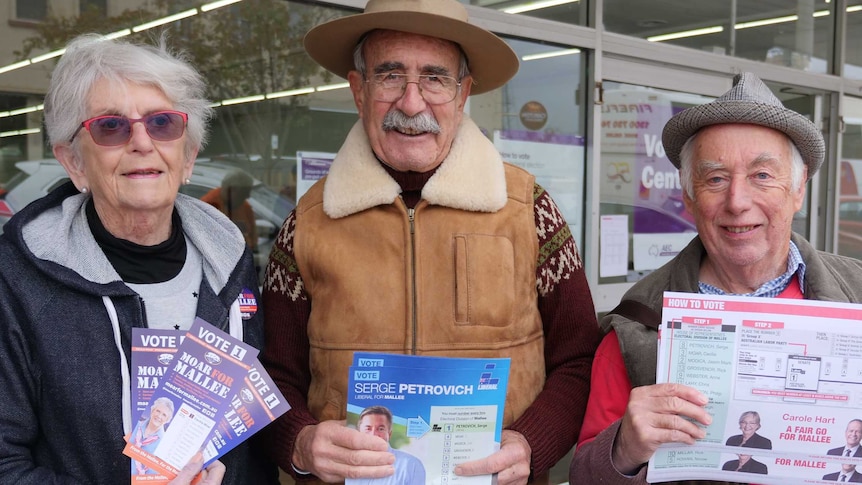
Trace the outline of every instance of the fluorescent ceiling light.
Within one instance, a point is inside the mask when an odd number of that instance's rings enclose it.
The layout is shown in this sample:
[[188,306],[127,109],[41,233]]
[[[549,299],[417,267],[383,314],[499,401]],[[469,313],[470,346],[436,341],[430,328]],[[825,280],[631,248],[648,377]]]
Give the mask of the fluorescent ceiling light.
[[349,86],[349,82],[343,82],[345,83],[340,83],[328,85],[320,86],[316,87],[316,91],[321,92],[339,89],[348,88]]
[[114,39],[130,35],[132,33],[131,29],[123,29],[123,30],[108,34],[104,35],[106,39]]
[[[706,28],[648,37],[647,40],[655,42],[674,39],[721,32],[723,28],[715,26]],[[738,30],[782,23],[798,21],[798,15],[792,15],[788,16],[778,17],[747,22],[741,22],[734,25],[734,29]],[[815,18],[827,16],[831,13],[827,10],[814,11],[812,15]],[[846,11],[850,13],[862,10],[862,6],[847,7]]]
[[31,61],[34,64],[56,57],[62,56],[65,53],[66,49],[65,48],[57,50],[32,58]]
[[748,22],[743,22],[735,24],[734,28],[738,30],[743,29],[783,23],[797,21],[799,16],[795,15],[791,15],[789,16],[779,17]]
[[[350,86],[348,82],[312,87],[308,87],[265,94],[261,94],[224,100],[210,103],[209,107],[214,108],[244,103],[275,99],[283,97],[302,95],[347,88]],[[40,104],[9,111],[0,112],[0,118],[10,117],[37,111],[44,110],[44,105]]]
[[521,59],[523,61],[528,61],[549,58],[577,54],[581,52],[581,50],[576,48],[572,48],[574,49],[569,49],[553,51],[546,52],[527,55],[522,56]]
[[9,111],[9,115],[12,116],[29,113],[37,111],[41,109],[42,105],[38,105],[40,106],[33,106]]
[[224,106],[259,101],[265,100],[265,95],[259,94],[261,95],[256,95],[225,100],[220,103]]
[[0,132],[0,137],[6,137],[23,135],[39,133],[42,130],[39,128],[33,128],[29,129],[17,130],[14,131]]
[[[133,32],[141,32],[162,25],[216,9],[243,1],[241,0],[220,0],[205,5],[139,25],[129,29],[125,29],[105,35],[105,39],[114,39],[130,35]],[[65,48],[55,51],[40,55],[27,60],[0,67],[0,74],[24,67],[56,57],[60,56],[65,52]]]
[[138,32],[146,30],[169,23],[193,16],[198,14],[198,9],[191,9],[165,17],[133,27],[131,31]]
[[43,110],[45,105],[40,104],[38,105],[16,109],[15,110],[0,112],[0,118],[15,116]]
[[710,34],[722,32],[725,29],[721,26],[713,26],[715,27],[710,27],[692,30],[647,37],[647,40],[653,42],[658,42],[675,39]]
[[531,2],[516,6],[502,9],[503,12],[511,14],[517,14],[535,10],[557,6],[565,4],[577,2],[579,0],[545,0],[539,1]]
[[293,96],[312,93],[315,91],[313,87],[307,87],[309,88],[304,88],[289,90],[273,93],[266,94],[265,97],[267,99],[273,99],[283,97]]
[[206,12],[242,1],[243,0],[222,0],[206,4],[200,7],[201,12]]
[[25,60],[6,66],[0,67],[0,74],[10,71],[25,67],[31,64],[31,60]]

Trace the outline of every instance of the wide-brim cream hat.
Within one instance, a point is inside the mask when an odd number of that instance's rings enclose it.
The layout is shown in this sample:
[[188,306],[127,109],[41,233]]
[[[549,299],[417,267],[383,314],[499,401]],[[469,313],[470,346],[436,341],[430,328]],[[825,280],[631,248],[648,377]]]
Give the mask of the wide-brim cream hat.
[[768,127],[782,132],[788,136],[796,146],[808,168],[809,178],[817,171],[823,162],[825,154],[825,143],[821,132],[812,121],[797,112],[785,107],[765,84],[754,73],[744,72],[734,77],[732,89],[709,103],[689,108],[673,116],[663,128],[662,142],[666,153],[671,162],[679,169],[681,161],[679,157],[681,149],[688,139],[703,127],[719,124],[753,124]]
[[394,30],[440,38],[459,44],[467,57],[470,71],[474,81],[471,94],[481,94],[500,87],[515,75],[519,66],[518,56],[504,41],[491,32],[469,23],[466,7],[454,0],[369,0],[363,13],[331,20],[312,28],[304,37],[304,46],[309,55],[323,67],[337,75],[346,78],[349,71],[354,69],[353,50],[363,35],[374,29]]

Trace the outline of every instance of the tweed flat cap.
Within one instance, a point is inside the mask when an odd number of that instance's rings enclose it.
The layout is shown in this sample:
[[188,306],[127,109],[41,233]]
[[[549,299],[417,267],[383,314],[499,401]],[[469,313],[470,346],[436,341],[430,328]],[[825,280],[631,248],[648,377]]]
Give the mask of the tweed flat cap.
[[825,157],[825,143],[822,134],[812,121],[800,114],[785,107],[764,83],[754,73],[744,72],[734,76],[732,89],[709,103],[689,108],[673,116],[663,128],[662,141],[667,156],[676,167],[680,167],[680,151],[688,139],[703,127],[719,124],[753,124],[768,127],[782,132],[788,136],[796,146],[808,168],[809,179],[819,168]]

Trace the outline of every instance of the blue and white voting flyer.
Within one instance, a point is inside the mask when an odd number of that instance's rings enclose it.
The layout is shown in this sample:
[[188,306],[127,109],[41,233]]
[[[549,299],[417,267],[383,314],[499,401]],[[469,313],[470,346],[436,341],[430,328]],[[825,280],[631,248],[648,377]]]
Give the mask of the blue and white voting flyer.
[[[510,363],[508,358],[471,359],[413,356],[373,353],[356,353],[349,377],[347,423],[359,430],[389,440],[390,447],[396,456],[394,483],[412,483],[424,477],[423,483],[436,483],[464,485],[492,484],[493,476],[463,477],[454,475],[454,469],[458,464],[484,458],[499,450]],[[347,479],[347,485],[357,485],[365,481]]]

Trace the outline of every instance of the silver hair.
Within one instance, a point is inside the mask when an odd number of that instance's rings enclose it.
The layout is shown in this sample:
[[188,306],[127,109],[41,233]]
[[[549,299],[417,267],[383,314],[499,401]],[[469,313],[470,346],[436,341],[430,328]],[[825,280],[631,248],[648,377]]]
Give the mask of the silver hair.
[[741,414],[739,420],[739,424],[742,424],[746,416],[750,416],[756,420],[757,424],[761,424],[760,414],[756,411],[746,411]]
[[[82,122],[88,118],[88,103],[91,92],[96,83],[103,79],[119,87],[126,83],[153,87],[161,91],[172,104],[174,109],[188,114],[187,136],[185,149],[187,157],[204,146],[207,139],[207,125],[214,112],[205,96],[206,86],[202,76],[181,54],[169,52],[166,43],[166,36],[162,35],[155,46],[136,44],[127,41],[112,39],[96,34],[83,34],[69,42],[64,53],[53,72],[44,103],[44,118],[49,141],[54,145],[67,144]],[[79,152],[75,150],[79,164]]]
[[152,411],[156,406],[160,404],[167,407],[170,411],[172,417],[175,411],[175,406],[172,400],[168,398],[163,396],[156,399],[153,403],[150,408]]
[[[375,29],[364,34],[355,47],[353,53],[354,65],[355,69],[361,73],[363,78],[368,74],[363,53],[363,49],[366,42],[373,33],[381,31],[381,29]],[[458,48],[460,59],[458,77],[459,82],[470,75],[469,62],[466,55],[460,45],[454,42],[451,43]]]
[[[680,167],[679,171],[680,185],[690,199],[694,200],[693,173],[695,142],[701,131],[698,131],[688,139],[681,149],[680,154]],[[803,181],[804,170],[806,165],[799,150],[789,137],[786,138],[789,145],[791,154],[791,189],[794,193],[799,189]]]

